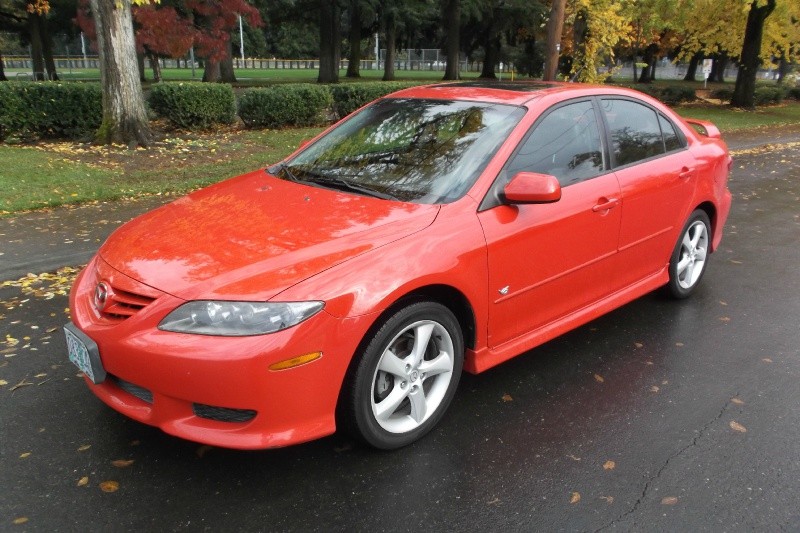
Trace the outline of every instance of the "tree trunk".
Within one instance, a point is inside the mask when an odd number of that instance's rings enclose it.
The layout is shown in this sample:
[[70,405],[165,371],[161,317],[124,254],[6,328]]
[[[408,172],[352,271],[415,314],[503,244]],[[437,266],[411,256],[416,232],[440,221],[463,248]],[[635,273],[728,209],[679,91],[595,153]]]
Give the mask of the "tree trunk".
[[702,58],[702,53],[695,53],[691,58],[688,66],[686,74],[683,79],[686,81],[696,81],[696,75],[698,67]]
[[215,82],[219,82],[221,78],[221,71],[220,62],[210,59],[205,59],[205,65],[202,80],[204,82],[214,83]]
[[495,72],[495,66],[499,60],[501,42],[499,36],[495,29],[494,18],[492,15],[489,20],[484,21],[485,27],[485,31],[483,40],[484,56],[484,61],[479,79],[497,79]]
[[154,53],[148,52],[147,56],[150,63],[151,68],[153,72],[153,78],[156,83],[162,81],[161,70],[158,56]]
[[143,52],[141,53],[137,51],[137,65],[139,73],[139,78],[141,82],[147,81],[146,77],[145,68],[145,56]]
[[43,56],[48,79],[55,81],[59,81],[53,54],[53,47],[52,36],[48,28],[46,17],[40,15],[39,19],[41,43]]
[[152,136],[145,107],[141,84],[138,78],[138,72],[130,0],[90,0],[96,26],[102,91],[103,120],[97,134],[97,141],[104,143],[121,143],[130,146],[140,145],[147,146],[152,142]]
[[361,46],[361,17],[360,0],[350,0],[349,6],[350,12],[350,20],[349,43],[350,45],[348,66],[346,76],[348,78],[360,78]]
[[30,41],[32,65],[33,65],[33,79],[37,81],[43,81],[45,78],[45,67],[43,58],[41,34],[41,26],[39,22],[40,15],[33,13],[28,13],[28,26]]
[[320,66],[318,78],[318,83],[337,83],[339,79],[340,37],[340,27],[339,22],[340,8],[335,0],[320,0]]
[[4,63],[2,53],[0,50],[0,81],[7,81],[7,78],[4,71]]
[[648,66],[642,68],[641,74],[638,81],[640,83],[649,83],[653,81],[652,75],[654,67],[654,63],[656,60],[656,54],[658,46],[654,43],[650,43],[646,48],[644,53],[643,60]]
[[[779,60],[778,70],[778,74],[777,83],[783,85],[784,79],[789,72],[790,68],[789,62],[785,59],[785,53]],[[0,69],[2,68],[1,57],[0,59]]]
[[753,0],[748,15],[739,67],[731,105],[738,108],[754,109],[754,96],[757,71],[761,63],[760,56],[764,23],[767,18],[776,7],[776,0],[767,0],[766,4],[759,7],[759,0]]
[[725,53],[721,53],[715,62],[717,65],[717,70],[714,77],[714,81],[721,83],[725,82],[724,74],[726,69],[729,62],[729,56]]
[[225,51],[226,51],[226,55],[219,64],[220,76],[219,81],[227,83],[234,83],[237,81],[235,75],[232,54],[233,56],[232,40],[229,38]]
[[460,9],[460,0],[444,0],[444,25],[446,29],[446,65],[445,69],[444,80],[456,80],[460,79],[460,24],[461,20]]
[[566,0],[553,0],[547,26],[546,58],[543,76],[543,81],[555,81],[557,72],[559,59],[559,52],[564,20]]
[[386,54],[384,64],[384,70],[383,81],[392,81],[396,78],[394,72],[396,56],[396,20],[393,16],[389,16],[386,25],[385,37],[386,41]]

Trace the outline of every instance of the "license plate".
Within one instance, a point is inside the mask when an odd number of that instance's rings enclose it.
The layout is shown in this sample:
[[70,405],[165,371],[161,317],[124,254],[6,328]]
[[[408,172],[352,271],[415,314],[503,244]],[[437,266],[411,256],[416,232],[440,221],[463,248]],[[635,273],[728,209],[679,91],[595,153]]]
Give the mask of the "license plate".
[[99,354],[99,350],[96,343],[70,323],[64,326],[64,331],[66,338],[69,359],[95,384],[101,383],[106,378],[106,373],[102,365]]

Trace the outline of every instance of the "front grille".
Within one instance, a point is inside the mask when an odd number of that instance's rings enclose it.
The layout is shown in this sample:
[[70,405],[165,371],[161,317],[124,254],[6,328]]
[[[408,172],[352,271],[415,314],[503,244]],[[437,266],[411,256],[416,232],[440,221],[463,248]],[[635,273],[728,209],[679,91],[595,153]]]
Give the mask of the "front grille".
[[154,298],[128,291],[123,290],[115,286],[111,286],[111,290],[108,296],[107,303],[100,312],[101,316],[107,319],[115,321],[121,321],[132,316],[155,300]]
[[153,395],[151,391],[145,388],[121,379],[115,376],[108,375],[111,379],[119,388],[128,393],[149,404],[153,404]]
[[258,411],[246,409],[236,409],[213,406],[202,404],[194,403],[193,408],[194,414],[199,417],[207,419],[225,422],[247,422],[253,419],[256,415]]

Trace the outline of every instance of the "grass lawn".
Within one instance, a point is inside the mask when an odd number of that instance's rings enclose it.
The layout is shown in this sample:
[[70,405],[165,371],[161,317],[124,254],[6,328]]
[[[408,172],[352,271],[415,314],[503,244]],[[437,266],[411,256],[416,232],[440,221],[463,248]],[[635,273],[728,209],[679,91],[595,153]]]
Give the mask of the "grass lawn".
[[[293,151],[302,140],[314,136],[320,128],[257,131],[228,129],[216,132],[169,134],[149,149],[129,150],[121,146],[106,147],[74,142],[44,142],[33,145],[0,145],[0,216],[7,216],[21,211],[72,203],[114,199],[150,194],[183,193],[278,161]],[[680,115],[713,121],[725,133],[800,125],[800,103],[792,102],[779,106],[762,108],[754,112],[746,112],[723,106],[692,104],[676,108]]]

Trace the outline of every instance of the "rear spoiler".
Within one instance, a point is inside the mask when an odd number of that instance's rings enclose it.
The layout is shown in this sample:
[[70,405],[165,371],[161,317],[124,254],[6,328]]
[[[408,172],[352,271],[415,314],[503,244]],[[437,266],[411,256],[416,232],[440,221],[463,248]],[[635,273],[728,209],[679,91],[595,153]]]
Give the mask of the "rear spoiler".
[[721,138],[721,134],[720,131],[712,122],[704,120],[689,118],[683,119],[689,124],[696,130],[703,135],[710,138]]

